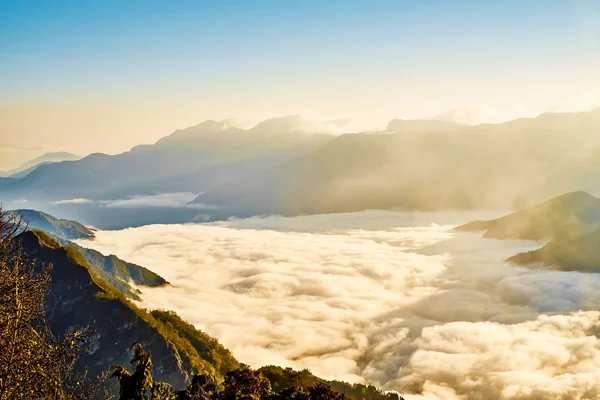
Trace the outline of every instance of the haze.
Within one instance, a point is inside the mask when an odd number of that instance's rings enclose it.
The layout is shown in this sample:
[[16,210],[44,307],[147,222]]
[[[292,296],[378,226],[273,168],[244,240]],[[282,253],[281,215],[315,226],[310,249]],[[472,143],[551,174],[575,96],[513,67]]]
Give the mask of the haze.
[[[470,123],[495,122],[552,111],[576,111],[588,109],[600,103],[600,5],[595,1],[505,1],[501,2],[391,1],[310,1],[295,2],[263,1],[249,3],[228,1],[131,2],[109,1],[85,3],[27,0],[3,4],[0,20],[0,137],[3,146],[0,168],[9,168],[46,150],[64,150],[84,155],[91,152],[121,152],[141,143],[152,143],[169,132],[209,119],[232,120],[244,127],[274,116],[302,114],[321,122],[347,120],[342,130],[350,132],[385,126],[390,119],[436,117]],[[5,147],[24,149],[21,156]]]

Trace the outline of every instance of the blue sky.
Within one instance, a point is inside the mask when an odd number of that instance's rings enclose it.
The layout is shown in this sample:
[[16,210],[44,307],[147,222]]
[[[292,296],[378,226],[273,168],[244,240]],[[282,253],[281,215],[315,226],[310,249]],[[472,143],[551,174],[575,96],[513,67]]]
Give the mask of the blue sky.
[[[428,1],[340,0],[320,1],[113,1],[20,1],[2,1],[0,8],[0,117],[9,116],[12,121],[0,123],[1,140],[9,142],[17,136],[33,140],[43,127],[66,140],[93,124],[89,139],[105,132],[107,150],[155,139],[173,129],[208,118],[254,120],[309,111],[327,118],[357,118],[368,124],[383,123],[391,117],[414,118],[435,115],[452,108],[486,109],[487,119],[498,119],[598,101],[600,81],[600,0],[567,1]],[[113,124],[97,120],[114,113],[118,114]],[[38,119],[42,127],[20,121],[24,119]],[[161,114],[145,121],[139,116]]]

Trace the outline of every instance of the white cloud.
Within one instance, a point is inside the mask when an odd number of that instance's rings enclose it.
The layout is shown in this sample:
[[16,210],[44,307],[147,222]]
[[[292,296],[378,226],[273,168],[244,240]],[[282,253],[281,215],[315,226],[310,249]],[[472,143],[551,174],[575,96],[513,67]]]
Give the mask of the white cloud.
[[502,260],[520,251],[538,247],[542,243],[511,240],[502,241],[481,239],[477,234],[451,232],[449,224],[477,218],[473,214],[445,213],[408,213],[373,211],[361,213],[285,218],[255,218],[216,224],[154,225],[120,231],[99,231],[94,241],[80,243],[145,266],[162,275],[173,284],[165,288],[144,289],[143,306],[172,309],[198,327],[219,338],[241,360],[255,366],[274,364],[311,369],[315,374],[330,378],[372,383],[407,394],[411,399],[536,399],[542,398],[595,399],[600,389],[600,347],[595,334],[600,326],[597,310],[600,305],[600,278],[594,275],[510,266]]
[[89,204],[93,203],[93,201],[89,199],[83,198],[75,198],[71,199],[61,200],[53,202],[53,204],[57,205],[72,204]]
[[444,111],[439,114],[432,117],[430,119],[457,123],[469,125],[474,125],[488,121],[489,119],[485,112],[486,111],[479,107],[465,106],[457,106]]
[[209,210],[218,208],[217,206],[205,204],[187,204],[198,196],[198,194],[189,192],[174,192],[172,193],[165,193],[150,195],[139,195],[113,200],[92,200],[84,198],[77,198],[65,200],[61,200],[53,202],[54,205],[76,204],[94,204],[110,208],[138,208],[149,207],[178,208],[185,207]]
[[177,192],[173,193],[164,193],[153,195],[142,195],[134,196],[123,199],[102,202],[106,207],[123,208],[155,207],[173,207],[171,208],[183,207],[197,197],[198,194],[186,192]]
[[310,134],[325,134],[338,135],[346,133],[377,130],[371,122],[361,121],[354,119],[338,119],[332,120],[310,110],[306,110],[299,114],[272,118],[257,123],[253,128],[264,133],[278,134],[290,132],[304,132]]

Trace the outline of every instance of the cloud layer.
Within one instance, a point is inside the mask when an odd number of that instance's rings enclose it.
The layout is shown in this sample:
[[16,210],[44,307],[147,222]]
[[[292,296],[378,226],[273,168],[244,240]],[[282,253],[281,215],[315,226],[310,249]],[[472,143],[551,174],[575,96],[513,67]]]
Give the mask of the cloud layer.
[[95,240],[79,243],[142,265],[164,276],[173,285],[163,288],[144,289],[144,307],[173,309],[185,319],[220,339],[241,360],[255,366],[274,364],[311,369],[315,374],[330,378],[372,383],[406,394],[408,399],[483,399],[596,398],[600,388],[600,344],[595,335],[599,331],[600,279],[594,275],[515,267],[502,261],[512,254],[540,246],[540,242],[484,240],[476,234],[451,232],[451,225],[482,217],[458,213],[408,213],[372,211],[359,213],[287,218],[253,218],[216,224],[154,225],[115,231],[98,231]]
[[55,201],[53,205],[78,204],[96,204],[110,208],[130,208],[155,207],[176,208],[190,206],[198,208],[202,208],[202,204],[194,205],[188,205],[188,203],[195,199],[198,195],[197,193],[183,192],[175,192],[173,193],[163,193],[151,195],[137,195],[115,200],[94,200],[83,198],[77,198]]

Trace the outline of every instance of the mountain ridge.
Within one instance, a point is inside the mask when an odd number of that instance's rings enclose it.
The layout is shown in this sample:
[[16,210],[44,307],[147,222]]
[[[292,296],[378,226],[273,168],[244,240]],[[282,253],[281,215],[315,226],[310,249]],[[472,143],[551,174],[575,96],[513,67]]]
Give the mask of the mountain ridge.
[[43,155],[27,161],[12,169],[5,171],[0,171],[0,177],[22,178],[32,171],[41,166],[52,163],[66,161],[71,161],[80,159],[81,157],[73,153],[65,152],[48,152]]
[[96,250],[85,248],[71,241],[75,239],[94,239],[94,230],[88,228],[79,222],[65,219],[59,219],[51,215],[35,210],[21,210],[10,211],[19,215],[26,221],[28,229],[40,230],[51,236],[61,246],[73,248],[81,254],[95,273],[126,296],[135,300],[139,300],[140,291],[131,286],[130,282],[142,286],[156,287],[168,284],[166,280],[157,274],[141,266],[122,260],[114,255],[106,256]]
[[589,273],[596,273],[600,272],[600,229],[595,230],[572,239],[553,239],[541,248],[532,251],[519,253],[507,259],[507,261],[515,264],[522,265],[542,264],[550,268],[562,271],[573,271]]
[[483,237],[501,239],[519,239],[534,240],[560,238],[567,239],[572,239],[600,227],[600,200],[586,192],[578,191],[560,195],[535,206],[518,211],[494,220],[486,221],[474,221],[454,228],[460,231],[485,231]]
[[[291,160],[277,167],[222,184],[200,195],[193,203],[218,204],[235,216],[270,214],[293,215],[358,211],[368,209],[398,209],[432,211],[465,209],[520,208],[559,194],[576,190],[600,192],[600,169],[590,169],[585,167],[600,148],[600,139],[595,133],[600,127],[600,111],[565,114],[543,114],[535,118],[524,118],[503,123],[461,127],[457,130],[389,133],[345,134],[337,137],[312,153]],[[582,188],[575,184],[583,174],[589,174]]]
[[19,209],[10,211],[19,215],[23,218],[30,228],[39,229],[58,237],[69,240],[78,239],[90,239],[94,238],[94,230],[87,227],[79,222],[71,220],[57,218],[49,214],[39,211],[31,209]]
[[[176,131],[151,145],[137,146],[128,151],[115,155],[93,153],[79,160],[66,163],[56,163],[40,166],[21,179],[2,185],[0,195],[7,199],[34,197],[40,200],[61,200],[73,198],[86,198],[93,199],[104,198],[108,192],[112,198],[121,198],[127,195],[152,194],[166,192],[164,182],[180,182],[173,190],[177,192],[200,192],[207,179],[194,180],[194,170],[198,173],[210,167],[215,176],[233,174],[230,164],[243,161],[248,162],[234,171],[236,178],[262,168],[263,162],[270,166],[277,164],[279,159],[288,159],[313,150],[332,138],[328,135],[308,135],[297,132],[283,135],[276,140],[266,140],[264,132],[231,128],[223,130],[221,125],[213,121]],[[131,188],[149,186],[141,192]],[[180,179],[187,174],[191,174],[187,179]],[[220,168],[227,170],[221,173]]]

